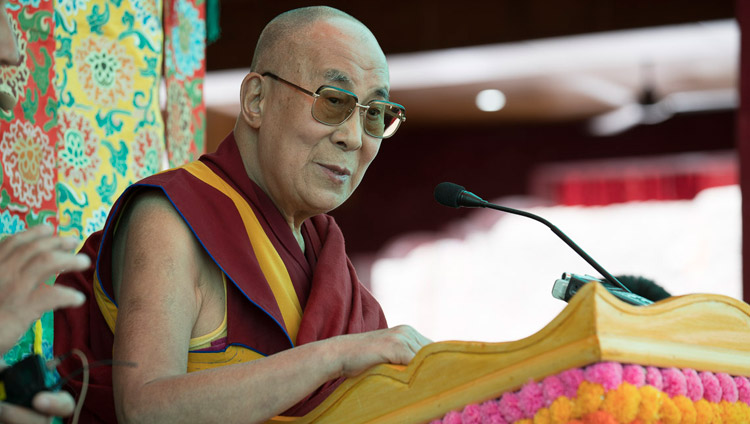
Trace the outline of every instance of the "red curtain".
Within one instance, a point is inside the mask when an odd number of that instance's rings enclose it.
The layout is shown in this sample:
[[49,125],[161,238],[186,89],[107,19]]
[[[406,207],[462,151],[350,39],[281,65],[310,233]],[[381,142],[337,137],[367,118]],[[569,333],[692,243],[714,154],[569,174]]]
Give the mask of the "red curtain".
[[531,178],[531,193],[537,197],[549,200],[555,204],[595,206],[634,201],[691,199],[703,189],[719,186],[737,184],[739,179],[736,152],[711,152],[709,153],[693,153],[647,158],[607,159],[544,165],[535,170]]

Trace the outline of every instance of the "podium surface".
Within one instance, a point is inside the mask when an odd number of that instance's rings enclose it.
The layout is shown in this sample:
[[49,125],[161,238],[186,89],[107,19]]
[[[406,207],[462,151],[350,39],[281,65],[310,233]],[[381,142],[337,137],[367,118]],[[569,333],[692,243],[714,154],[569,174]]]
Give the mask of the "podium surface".
[[[518,390],[525,384],[572,369],[609,361],[650,367],[690,369],[750,377],[750,305],[727,296],[702,294],[674,297],[646,307],[631,306],[616,298],[600,285],[592,283],[583,287],[562,312],[540,331],[521,340],[498,343],[468,342],[436,342],[421,349],[408,366],[378,365],[359,376],[346,381],[316,409],[302,417],[277,417],[268,422],[319,423],[412,423],[429,422],[466,406],[497,398],[510,391]],[[498,312],[498,322],[510,322],[509,318]]]

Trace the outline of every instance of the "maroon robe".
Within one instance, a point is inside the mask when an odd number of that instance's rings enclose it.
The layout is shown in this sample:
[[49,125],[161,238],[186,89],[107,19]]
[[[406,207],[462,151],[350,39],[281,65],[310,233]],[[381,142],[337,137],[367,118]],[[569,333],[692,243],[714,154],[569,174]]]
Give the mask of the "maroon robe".
[[[293,347],[274,296],[261,270],[247,235],[238,229],[244,228],[237,210],[229,199],[185,170],[179,168],[149,177],[128,188],[113,206],[104,230],[91,235],[81,250],[92,258],[92,266],[88,271],[62,274],[55,282],[81,290],[89,299],[83,307],[55,312],[54,353],[58,356],[76,348],[86,352],[89,361],[112,359],[113,335],[105,321],[94,298],[92,283],[95,271],[103,289],[112,301],[111,259],[114,225],[126,200],[140,190],[161,189],[214,261],[227,276],[228,344],[247,347],[266,356]],[[346,254],[343,235],[331,216],[319,214],[303,223],[302,231],[307,250],[303,254],[287,223],[266,194],[247,176],[234,138],[231,133],[222,143],[216,153],[202,156],[200,160],[242,195],[251,206],[261,225],[286,266],[303,310],[297,341],[299,345],[340,335],[364,332],[387,327],[380,305],[361,284]],[[93,368],[81,422],[115,422],[110,366]],[[327,383],[285,413],[285,415],[304,415],[325,399],[341,383],[341,379]],[[63,378],[80,367],[74,360],[68,360],[58,367]],[[81,377],[77,376],[67,386],[75,396],[81,391]]]

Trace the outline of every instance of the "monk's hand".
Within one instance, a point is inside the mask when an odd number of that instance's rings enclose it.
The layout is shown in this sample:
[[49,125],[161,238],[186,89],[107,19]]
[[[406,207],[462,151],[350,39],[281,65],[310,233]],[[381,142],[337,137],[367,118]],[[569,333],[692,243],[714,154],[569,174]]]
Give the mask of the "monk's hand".
[[421,348],[433,342],[409,326],[403,325],[391,328],[353,335],[340,336],[343,350],[342,361],[342,376],[347,377],[356,376],[372,366],[382,363],[388,363],[402,365],[407,365]]
[[7,403],[0,402],[0,423],[5,424],[13,424],[50,423],[50,418],[55,416],[64,417],[71,415],[74,409],[74,401],[70,394],[66,392],[40,392],[33,398],[32,403],[34,410]]
[[46,225],[41,225],[11,236],[0,242],[0,319],[0,354],[11,348],[33,321],[46,311],[65,307],[78,306],[84,303],[85,297],[80,292],[64,286],[48,286],[44,281],[60,272],[83,270],[90,266],[90,259],[84,255],[77,255],[71,252],[78,243],[77,239],[69,237],[57,237],[53,235],[53,229]]

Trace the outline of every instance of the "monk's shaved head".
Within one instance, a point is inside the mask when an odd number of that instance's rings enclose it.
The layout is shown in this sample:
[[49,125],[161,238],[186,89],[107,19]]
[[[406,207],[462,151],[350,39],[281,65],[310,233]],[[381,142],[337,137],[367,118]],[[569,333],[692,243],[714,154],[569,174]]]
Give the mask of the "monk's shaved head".
[[371,40],[377,45],[375,38],[366,26],[350,15],[340,10],[325,6],[311,6],[292,10],[281,14],[268,23],[261,34],[256,47],[251,66],[251,72],[262,72],[269,71],[278,72],[289,71],[296,72],[303,66],[308,58],[315,50],[312,44],[315,38],[309,35],[316,23],[338,21],[358,32],[358,38]]

